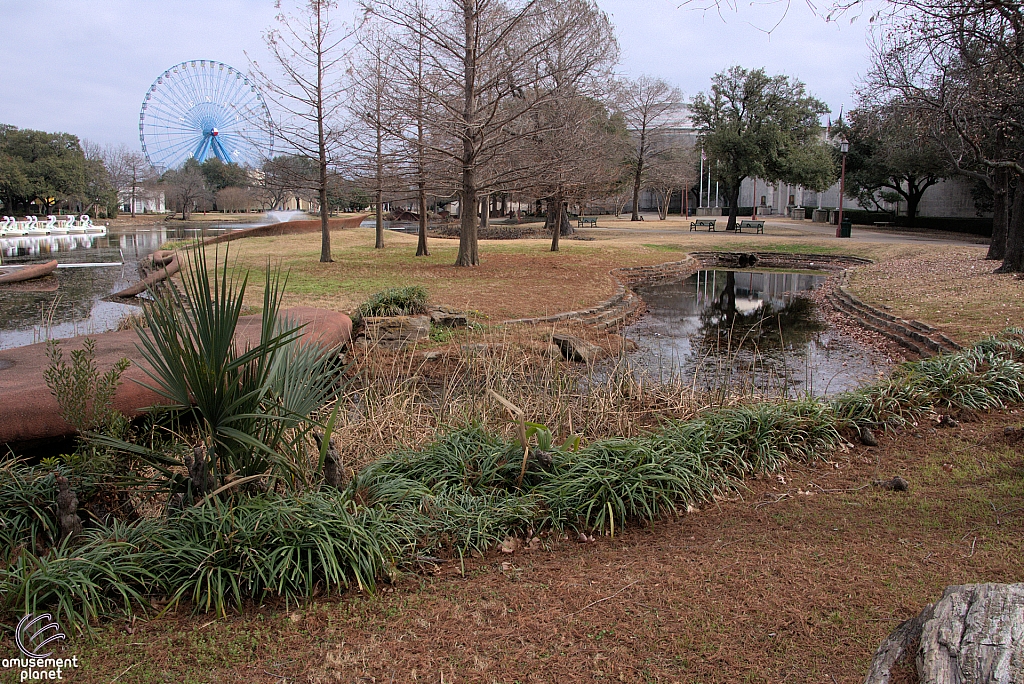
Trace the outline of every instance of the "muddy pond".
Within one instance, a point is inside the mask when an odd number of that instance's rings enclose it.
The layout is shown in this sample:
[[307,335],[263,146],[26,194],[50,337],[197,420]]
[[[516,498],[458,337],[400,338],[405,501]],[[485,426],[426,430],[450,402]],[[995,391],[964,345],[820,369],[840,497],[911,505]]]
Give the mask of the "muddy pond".
[[639,346],[630,359],[637,372],[659,381],[674,380],[691,386],[698,392],[729,390],[774,396],[824,395],[851,389],[886,372],[891,365],[885,356],[846,337],[822,322],[811,294],[825,282],[827,275],[804,272],[786,272],[702,270],[683,280],[646,284],[635,288],[644,300],[648,312],[622,332]]

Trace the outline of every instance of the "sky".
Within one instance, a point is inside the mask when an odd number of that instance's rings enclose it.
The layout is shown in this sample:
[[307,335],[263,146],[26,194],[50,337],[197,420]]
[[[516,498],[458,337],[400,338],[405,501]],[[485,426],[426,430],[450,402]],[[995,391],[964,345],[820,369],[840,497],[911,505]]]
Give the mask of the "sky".
[[[53,132],[67,132],[98,144],[125,144],[139,150],[138,125],[141,101],[154,80],[167,68],[186,60],[213,59],[247,71],[250,58],[265,58],[263,33],[273,26],[277,10],[273,0],[0,0],[0,32],[4,49],[0,64],[0,123]],[[704,11],[676,0],[597,0],[615,24],[621,49],[620,72],[625,76],[653,75],[680,87],[687,98],[709,87],[712,75],[730,66],[763,67],[771,74],[782,73],[806,82],[809,92],[827,103],[836,115],[843,104],[847,109],[854,103],[853,90],[869,65],[868,24],[864,18],[827,23],[803,1],[737,0],[736,11]],[[353,0],[341,0],[342,4],[354,7]]]

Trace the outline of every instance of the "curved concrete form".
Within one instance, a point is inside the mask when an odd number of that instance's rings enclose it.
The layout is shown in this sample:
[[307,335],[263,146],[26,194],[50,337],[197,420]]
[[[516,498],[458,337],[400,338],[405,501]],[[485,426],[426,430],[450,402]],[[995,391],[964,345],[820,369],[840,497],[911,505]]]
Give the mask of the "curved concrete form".
[[[319,232],[321,229],[321,220],[299,220],[263,225],[248,229],[233,231],[217,236],[204,239],[206,245],[223,243],[251,237],[264,237]],[[346,229],[358,227],[369,215],[365,214],[350,217],[329,219],[329,227],[333,230]]]
[[55,259],[41,264],[36,264],[17,268],[4,271],[0,271],[0,284],[4,284],[22,282],[43,277],[52,273],[56,270],[58,263]]
[[[21,444],[74,435],[74,429],[61,418],[57,403],[46,385],[43,375],[48,366],[45,343],[0,351],[0,444]],[[96,341],[96,362],[100,372],[105,372],[121,358],[129,358],[133,363],[124,374],[114,400],[114,408],[129,416],[136,417],[149,407],[161,403],[161,398],[143,385],[152,383],[144,371],[142,357],[137,348],[138,331],[129,330],[87,336]],[[304,324],[302,341],[330,348],[349,341],[351,334],[351,320],[345,314],[319,309],[302,307],[283,310],[281,314],[296,324]],[[236,335],[236,344],[241,347],[258,342],[261,327],[259,315],[241,317]],[[65,354],[82,346],[85,337],[76,337],[60,342]]]

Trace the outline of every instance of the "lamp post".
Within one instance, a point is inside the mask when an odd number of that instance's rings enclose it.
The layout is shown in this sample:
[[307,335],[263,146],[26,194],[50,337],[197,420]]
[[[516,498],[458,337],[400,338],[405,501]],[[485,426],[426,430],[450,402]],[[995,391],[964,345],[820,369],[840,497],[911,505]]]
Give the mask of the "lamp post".
[[840,150],[842,154],[842,165],[839,204],[838,211],[838,223],[836,233],[836,238],[841,237],[841,233],[843,220],[843,200],[845,192],[845,171],[847,154],[849,150],[849,141],[844,137],[840,144]]

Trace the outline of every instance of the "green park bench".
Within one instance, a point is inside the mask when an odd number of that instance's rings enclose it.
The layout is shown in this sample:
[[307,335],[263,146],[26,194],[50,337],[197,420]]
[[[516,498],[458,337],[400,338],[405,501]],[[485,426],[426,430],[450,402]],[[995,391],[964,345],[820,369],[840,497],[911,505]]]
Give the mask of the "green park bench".
[[737,225],[736,232],[742,232],[744,228],[753,230],[757,233],[762,234],[764,233],[764,220],[743,220]]
[[709,232],[715,232],[716,219],[698,219],[690,223],[690,230],[695,231],[702,228],[707,228]]
[[588,224],[592,225],[596,227],[597,223],[597,217],[590,217],[578,216],[578,227],[581,228]]

